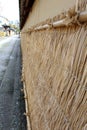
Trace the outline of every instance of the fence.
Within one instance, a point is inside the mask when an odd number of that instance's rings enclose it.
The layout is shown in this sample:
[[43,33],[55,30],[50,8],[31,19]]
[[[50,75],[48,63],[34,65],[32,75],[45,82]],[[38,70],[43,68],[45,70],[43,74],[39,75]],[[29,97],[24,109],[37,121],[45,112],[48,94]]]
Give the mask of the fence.
[[[28,113],[26,113],[30,121],[30,126],[29,126],[31,130],[87,130],[87,25],[86,23],[82,24],[74,23],[73,25],[62,27],[55,28],[53,27],[47,29],[35,30],[33,28],[33,31],[30,30],[26,32],[22,33],[22,43],[21,48],[22,46],[23,62],[23,81],[25,82],[26,90],[26,98],[28,105],[27,110],[28,108]],[[87,4],[87,0],[85,0],[82,5],[81,0],[80,2],[82,8],[85,2]]]

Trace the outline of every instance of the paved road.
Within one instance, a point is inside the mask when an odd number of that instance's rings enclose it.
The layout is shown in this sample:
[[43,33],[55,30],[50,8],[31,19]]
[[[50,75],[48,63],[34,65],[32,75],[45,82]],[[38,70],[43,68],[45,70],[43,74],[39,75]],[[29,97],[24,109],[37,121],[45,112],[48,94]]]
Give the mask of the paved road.
[[26,121],[24,116],[23,113],[25,111],[24,104],[23,95],[20,90],[22,88],[22,84],[20,80],[21,70],[21,59],[20,42],[20,38],[17,36],[13,36],[0,41],[0,130],[26,130]]

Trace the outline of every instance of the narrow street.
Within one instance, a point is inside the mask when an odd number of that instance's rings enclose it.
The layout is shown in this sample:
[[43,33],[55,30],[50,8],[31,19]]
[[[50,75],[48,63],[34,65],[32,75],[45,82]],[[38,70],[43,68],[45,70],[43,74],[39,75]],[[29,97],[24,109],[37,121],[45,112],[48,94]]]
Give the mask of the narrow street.
[[11,36],[13,37],[9,37],[2,40],[0,38],[0,130],[26,130],[26,120],[24,115],[23,114],[25,111],[24,105],[25,107],[24,100],[24,96],[22,92],[21,91],[22,86],[23,88],[21,81],[21,57],[20,42],[20,38],[17,36]]

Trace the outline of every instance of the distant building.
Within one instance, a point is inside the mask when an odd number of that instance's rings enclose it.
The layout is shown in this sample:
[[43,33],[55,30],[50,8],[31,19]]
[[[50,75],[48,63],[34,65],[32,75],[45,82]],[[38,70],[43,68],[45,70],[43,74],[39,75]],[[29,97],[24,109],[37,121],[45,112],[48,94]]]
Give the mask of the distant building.
[[16,34],[16,33],[15,29],[11,28],[10,26],[11,22],[6,18],[2,16],[0,16],[0,36],[8,36]]
[[[7,35],[6,30],[7,27],[9,27],[9,20],[6,18],[2,16],[0,16],[0,36],[6,36]],[[5,27],[6,25],[6,29]]]

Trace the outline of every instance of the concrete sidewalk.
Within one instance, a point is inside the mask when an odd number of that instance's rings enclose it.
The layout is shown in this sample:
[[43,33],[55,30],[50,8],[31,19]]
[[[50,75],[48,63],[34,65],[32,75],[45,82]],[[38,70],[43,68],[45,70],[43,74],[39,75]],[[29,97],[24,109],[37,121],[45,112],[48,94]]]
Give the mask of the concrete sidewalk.
[[21,90],[22,86],[23,88],[21,81],[21,57],[20,44],[20,40],[18,37],[9,38],[11,39],[6,41],[8,42],[3,44],[1,49],[0,47],[0,54],[1,52],[0,61],[1,64],[0,69],[0,102],[0,130],[26,130],[26,120],[23,114],[25,110],[24,105],[23,95],[20,90]]

